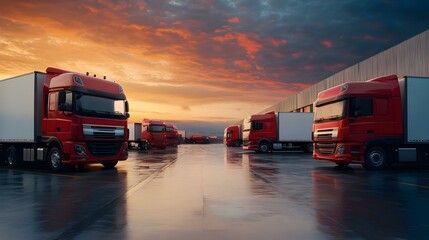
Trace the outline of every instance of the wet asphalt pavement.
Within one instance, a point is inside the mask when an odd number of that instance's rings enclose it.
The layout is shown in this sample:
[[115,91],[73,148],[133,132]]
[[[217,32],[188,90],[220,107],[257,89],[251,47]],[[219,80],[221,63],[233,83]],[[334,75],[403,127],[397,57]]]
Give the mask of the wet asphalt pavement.
[[310,154],[298,152],[287,152],[268,154],[257,154],[236,148],[227,148],[219,144],[206,145],[182,145],[176,150],[142,152],[131,150],[129,160],[119,163],[115,169],[103,169],[101,165],[92,165],[83,170],[69,170],[59,174],[52,174],[41,168],[23,168],[15,170],[4,167],[0,167],[0,239],[265,239],[429,239],[429,207],[427,203],[429,198],[429,166],[400,166],[386,171],[370,172],[357,165],[344,169],[336,168],[332,163],[313,160]]

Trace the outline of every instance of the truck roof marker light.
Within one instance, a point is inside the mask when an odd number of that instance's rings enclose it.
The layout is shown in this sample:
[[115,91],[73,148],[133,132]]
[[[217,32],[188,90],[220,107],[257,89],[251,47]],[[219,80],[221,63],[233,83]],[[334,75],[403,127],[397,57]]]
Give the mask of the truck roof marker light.
[[106,76],[103,76],[103,79],[106,80]]
[[340,93],[342,93],[346,91],[347,91],[348,87],[348,84],[346,84],[342,86],[340,90]]
[[74,76],[73,79],[73,81],[77,84],[78,84],[82,86],[84,85],[82,79],[78,76]]
[[89,72],[86,72],[86,76],[89,76]]

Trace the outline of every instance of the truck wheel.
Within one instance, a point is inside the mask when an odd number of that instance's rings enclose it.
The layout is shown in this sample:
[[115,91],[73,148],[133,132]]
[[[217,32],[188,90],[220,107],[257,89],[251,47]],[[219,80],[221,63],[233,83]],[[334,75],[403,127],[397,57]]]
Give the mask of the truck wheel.
[[388,166],[388,162],[386,150],[384,148],[375,146],[370,148],[366,151],[365,162],[365,163],[361,165],[366,169],[371,170],[380,170],[384,169]]
[[106,168],[112,168],[116,166],[118,162],[119,161],[108,161],[110,162],[105,162],[101,164]]
[[48,164],[50,168],[53,172],[58,172],[61,170],[62,166],[62,153],[58,147],[55,146],[51,148],[47,157]]
[[303,147],[302,147],[304,152],[308,153],[312,153],[313,151],[313,145],[312,143],[308,143],[308,144],[303,145]]
[[233,146],[234,147],[239,147],[240,145],[239,141],[235,140],[237,141],[234,141]]
[[19,152],[14,146],[10,146],[7,151],[7,165],[13,168],[18,167],[22,164],[21,159]]
[[260,142],[259,148],[259,152],[264,153],[268,153],[270,151],[270,147],[268,143],[266,142],[262,142],[261,144]]

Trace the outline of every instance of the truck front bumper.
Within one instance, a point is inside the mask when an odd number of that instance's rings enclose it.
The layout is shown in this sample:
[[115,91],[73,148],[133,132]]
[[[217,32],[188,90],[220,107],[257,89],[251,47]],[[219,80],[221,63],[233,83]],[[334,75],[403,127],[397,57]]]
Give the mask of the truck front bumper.
[[346,142],[346,143],[339,142],[335,143],[317,142],[314,145],[313,158],[319,160],[331,161],[337,163],[355,163],[360,164],[364,163],[364,151],[360,144]]
[[127,142],[64,142],[62,148],[63,146],[63,152],[62,163],[68,165],[81,164],[100,163],[112,161],[117,161],[126,160],[128,157],[128,146]]

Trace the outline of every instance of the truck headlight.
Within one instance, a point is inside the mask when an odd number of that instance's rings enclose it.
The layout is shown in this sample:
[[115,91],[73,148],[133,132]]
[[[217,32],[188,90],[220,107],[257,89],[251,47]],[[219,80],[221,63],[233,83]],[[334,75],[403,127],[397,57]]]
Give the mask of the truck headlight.
[[336,154],[343,154],[345,151],[346,147],[344,145],[340,145],[342,146],[337,147]]
[[81,156],[86,155],[86,153],[85,148],[81,145],[76,145],[78,144],[74,145],[74,149],[76,153],[76,154]]

